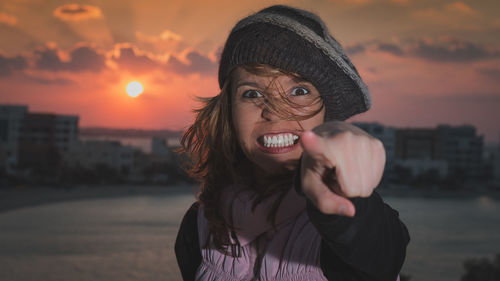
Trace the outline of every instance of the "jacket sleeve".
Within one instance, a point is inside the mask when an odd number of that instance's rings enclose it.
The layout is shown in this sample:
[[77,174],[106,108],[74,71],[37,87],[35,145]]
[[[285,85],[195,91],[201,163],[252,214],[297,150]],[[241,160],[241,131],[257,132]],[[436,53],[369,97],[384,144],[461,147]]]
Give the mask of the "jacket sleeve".
[[199,205],[196,201],[186,213],[181,223],[175,243],[175,252],[177,261],[184,281],[194,280],[196,271],[201,263],[201,252],[199,244],[197,222],[197,214]]
[[321,253],[320,259],[322,268],[325,275],[329,280],[348,280],[395,281],[397,278],[405,259],[406,247],[409,242],[409,234],[407,228],[399,219],[399,214],[388,205],[384,203],[379,195],[375,191],[369,198],[357,198],[351,199],[356,209],[356,215],[352,218],[334,215],[328,215],[321,213],[308,199],[307,208],[308,214],[313,224],[322,236]]

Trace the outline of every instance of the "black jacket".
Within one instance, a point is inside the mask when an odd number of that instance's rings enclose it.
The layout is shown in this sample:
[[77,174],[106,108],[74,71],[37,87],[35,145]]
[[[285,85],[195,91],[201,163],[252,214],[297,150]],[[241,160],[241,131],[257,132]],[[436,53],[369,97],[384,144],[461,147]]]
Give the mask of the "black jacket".
[[[326,215],[320,212],[311,202],[307,202],[307,210],[310,220],[319,232],[322,238],[320,254],[321,269],[328,280],[345,281],[351,280],[362,281],[395,281],[403,265],[406,253],[406,247],[410,240],[407,228],[399,219],[399,214],[388,205],[384,203],[379,195],[375,191],[369,198],[357,198],[351,199],[356,209],[356,215],[352,218],[333,215]],[[175,252],[182,276],[185,281],[194,279],[196,271],[201,262],[201,252],[198,238],[197,219],[198,203],[194,203],[187,212],[182,220],[175,245]]]

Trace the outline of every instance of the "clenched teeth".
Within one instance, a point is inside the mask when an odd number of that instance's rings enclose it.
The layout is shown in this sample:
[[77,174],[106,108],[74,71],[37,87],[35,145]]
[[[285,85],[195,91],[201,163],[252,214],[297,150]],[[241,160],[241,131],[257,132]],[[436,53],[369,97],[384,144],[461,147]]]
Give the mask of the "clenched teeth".
[[299,136],[289,133],[285,133],[287,134],[281,134],[270,136],[264,136],[263,139],[263,143],[265,147],[283,147],[292,146],[299,137]]

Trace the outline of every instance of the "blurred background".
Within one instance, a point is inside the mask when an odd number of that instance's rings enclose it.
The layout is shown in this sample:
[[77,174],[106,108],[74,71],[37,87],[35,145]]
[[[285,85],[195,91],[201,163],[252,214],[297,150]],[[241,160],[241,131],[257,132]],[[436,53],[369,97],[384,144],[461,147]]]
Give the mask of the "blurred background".
[[218,94],[217,71],[218,56],[229,31],[239,19],[272,4],[286,4],[310,10],[319,14],[350,56],[372,93],[373,109],[349,120],[383,141],[387,152],[387,163],[383,180],[378,190],[389,204],[398,210],[412,237],[401,279],[415,281],[498,280],[500,275],[500,155],[500,2],[493,0],[392,0],[232,1],[113,1],[1,0],[0,5],[0,275],[5,280],[181,280],[172,248],[180,219],[195,198],[196,186],[181,169],[182,158],[175,153],[181,134],[193,120],[197,96],[207,97]]

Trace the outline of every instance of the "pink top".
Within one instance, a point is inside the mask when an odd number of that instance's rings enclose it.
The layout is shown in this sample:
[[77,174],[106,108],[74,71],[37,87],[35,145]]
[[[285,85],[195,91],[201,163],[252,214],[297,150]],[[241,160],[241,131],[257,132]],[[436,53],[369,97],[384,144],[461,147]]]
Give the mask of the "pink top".
[[[320,252],[321,237],[308,218],[305,208],[305,201],[292,190],[284,198],[278,211],[276,219],[277,228],[275,230],[270,224],[266,222],[267,210],[276,198],[272,197],[259,204],[256,209],[252,211],[251,204],[251,192],[235,192],[230,200],[223,200],[231,203],[228,209],[232,211],[234,225],[237,229],[236,233],[241,246],[241,257],[234,257],[226,255],[215,249],[208,232],[208,224],[201,206],[198,213],[198,222],[199,242],[201,246],[202,261],[196,273],[196,280],[210,281],[215,280],[260,280],[269,281],[273,280],[294,281],[304,280],[313,281],[327,280],[320,267]],[[204,249],[208,238],[210,240],[209,247]]]
[[[220,280],[224,281],[235,280],[262,280],[266,281],[277,280],[288,280],[292,281],[307,280],[311,281],[327,280],[320,267],[319,254],[321,237],[309,220],[305,211],[302,211],[296,219],[278,228],[276,232],[266,232],[241,247],[241,257],[228,256],[215,249],[214,244],[210,243],[208,248],[201,248],[202,260],[196,274],[196,280]],[[208,223],[203,214],[201,207],[198,213],[198,226],[200,241],[200,245],[205,245],[208,238]],[[259,272],[254,273],[255,267],[258,267],[257,261],[261,259]]]
[[[226,216],[230,216],[236,229],[236,235],[241,246],[240,251],[241,255],[237,257],[226,255],[216,249],[209,232],[208,223],[204,215],[203,206],[199,207],[197,222],[202,261],[195,275],[195,280],[212,281],[255,280],[272,281],[323,281],[327,280],[321,268],[320,259],[321,236],[311,222],[305,209],[305,199],[301,197],[292,189],[285,195],[276,215],[276,229],[266,221],[269,208],[277,198],[277,195],[266,199],[252,210],[252,193],[235,186],[225,195],[223,202],[228,202]],[[209,240],[208,247],[204,247]]]

